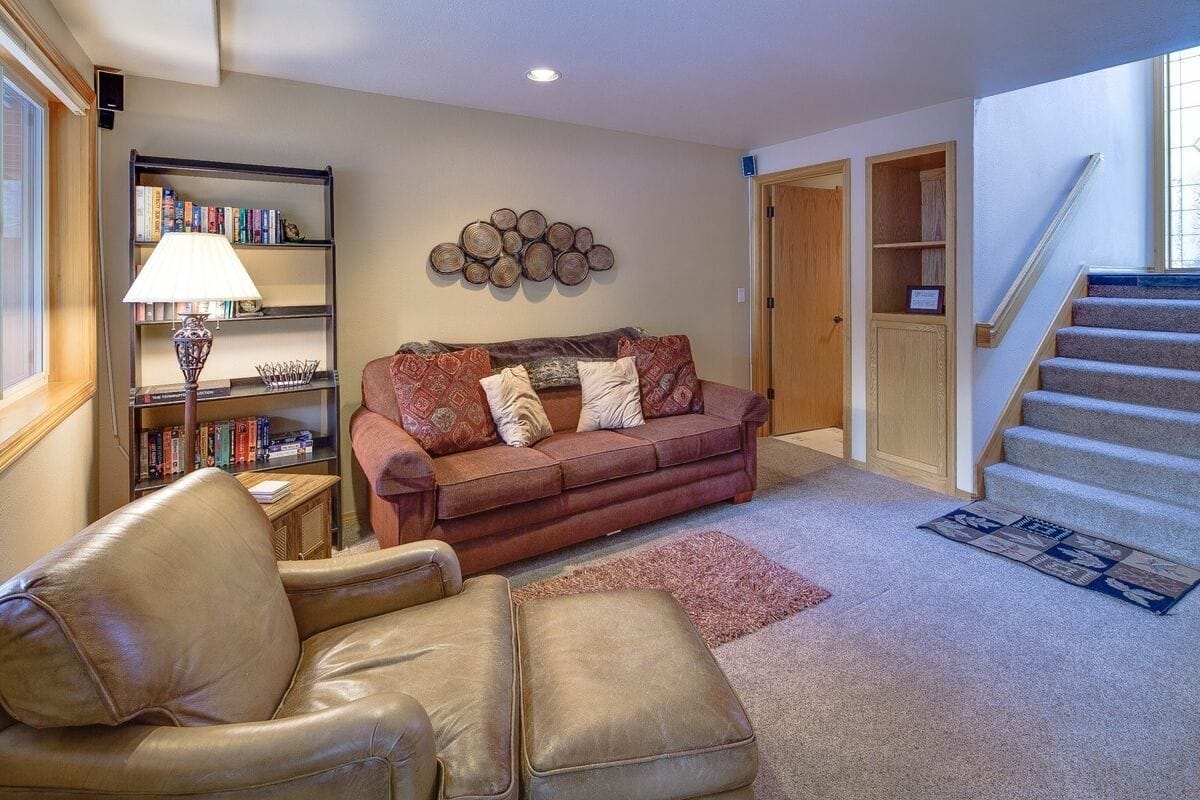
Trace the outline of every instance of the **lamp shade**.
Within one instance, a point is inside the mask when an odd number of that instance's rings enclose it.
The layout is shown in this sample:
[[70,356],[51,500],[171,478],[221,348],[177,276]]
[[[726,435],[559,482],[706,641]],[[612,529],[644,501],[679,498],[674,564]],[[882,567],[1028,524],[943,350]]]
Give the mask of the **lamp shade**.
[[260,300],[261,296],[225,235],[209,233],[169,232],[164,234],[124,297],[125,303],[188,302],[192,303],[249,300]]

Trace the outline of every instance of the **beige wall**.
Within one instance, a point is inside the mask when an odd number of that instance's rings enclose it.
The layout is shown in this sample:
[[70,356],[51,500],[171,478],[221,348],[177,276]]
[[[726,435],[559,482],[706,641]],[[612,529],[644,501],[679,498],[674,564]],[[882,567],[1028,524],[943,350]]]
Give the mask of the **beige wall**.
[[[74,413],[0,475],[0,577],[0,581],[8,578],[85,526],[96,512],[95,438],[96,401],[90,401]],[[90,80],[91,64],[48,0],[22,0],[25,6],[76,68]]]
[[[748,312],[736,302],[736,289],[748,284],[745,188],[735,151],[513,116],[229,73],[218,89],[130,77],[126,84],[127,111],[117,115],[116,130],[102,134],[102,192],[110,313],[115,321],[128,318],[119,302],[127,280],[128,158],[130,147],[146,154],[334,168],[335,174],[343,424],[359,402],[359,378],[363,364],[410,339],[485,340],[587,332],[636,323],[653,331],[689,333],[702,376],[745,385],[748,379]],[[546,282],[502,290],[466,286],[430,274],[424,263],[434,243],[455,239],[463,225],[502,207],[540,209],[550,218],[586,225],[617,254],[617,268],[573,289]],[[125,461],[106,436],[101,436],[101,507],[106,511],[126,499]],[[127,385],[126,332],[118,323],[112,339],[118,393]],[[213,357],[238,349],[231,324],[217,334]]]

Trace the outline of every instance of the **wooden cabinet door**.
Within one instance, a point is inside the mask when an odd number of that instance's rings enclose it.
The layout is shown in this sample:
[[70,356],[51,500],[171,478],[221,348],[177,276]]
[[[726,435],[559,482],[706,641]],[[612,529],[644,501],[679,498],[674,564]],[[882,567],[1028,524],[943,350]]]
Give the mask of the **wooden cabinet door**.
[[842,190],[779,185],[773,188],[774,216],[772,220],[771,293],[775,303],[771,313],[771,386],[774,391],[770,432],[776,434],[843,426],[843,336],[840,319],[843,312],[842,236]]
[[325,494],[304,504],[292,512],[299,559],[330,558],[331,524],[331,506],[328,494]]
[[868,457],[877,463],[881,461],[909,471],[915,471],[939,478],[948,478],[948,402],[946,330],[942,324],[872,321],[870,328],[868,375],[868,404],[869,410]]

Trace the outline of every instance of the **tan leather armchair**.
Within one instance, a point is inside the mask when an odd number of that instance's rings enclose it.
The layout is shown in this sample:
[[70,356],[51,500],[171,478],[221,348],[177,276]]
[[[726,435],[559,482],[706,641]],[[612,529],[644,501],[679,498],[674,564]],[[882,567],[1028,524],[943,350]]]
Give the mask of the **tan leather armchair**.
[[323,798],[341,797],[428,800],[442,796],[514,797],[515,658],[507,582],[495,577],[463,582],[455,553],[441,542],[421,542],[380,552],[317,562],[275,563],[266,515],[233,478],[212,468],[195,473],[96,522],[0,588],[0,797],[75,797],[87,795],[154,797]]

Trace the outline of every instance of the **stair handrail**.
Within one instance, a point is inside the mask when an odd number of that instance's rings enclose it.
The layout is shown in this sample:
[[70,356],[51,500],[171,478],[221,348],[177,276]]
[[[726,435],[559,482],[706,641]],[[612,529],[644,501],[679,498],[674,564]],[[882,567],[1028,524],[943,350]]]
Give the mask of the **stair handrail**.
[[1096,152],[1089,157],[1078,178],[988,321],[976,324],[976,347],[993,348],[998,346],[1048,265],[1051,256],[1070,220],[1074,215],[1081,199],[1103,160],[1103,154]]

